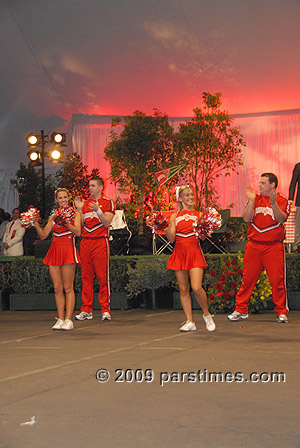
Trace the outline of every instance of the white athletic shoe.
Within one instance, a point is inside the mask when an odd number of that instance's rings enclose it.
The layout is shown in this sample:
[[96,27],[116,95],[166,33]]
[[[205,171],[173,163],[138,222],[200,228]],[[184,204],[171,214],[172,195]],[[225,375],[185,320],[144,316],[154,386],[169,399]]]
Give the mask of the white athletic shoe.
[[204,316],[203,314],[203,318],[204,320],[206,325],[206,329],[211,332],[214,331],[215,331],[216,326],[213,320],[213,317],[209,314],[208,316]]
[[82,321],[85,320],[89,320],[93,319],[93,315],[91,311],[90,313],[86,312],[82,311],[83,312],[79,312],[81,313],[77,315],[76,314],[75,319]]
[[62,330],[62,326],[64,323],[64,321],[58,318],[55,319],[57,319],[56,323],[52,326],[52,330]]
[[248,318],[248,314],[242,313],[235,311],[230,315],[228,315],[228,320],[232,321],[236,321],[246,319]]
[[67,331],[72,330],[74,328],[74,324],[73,324],[72,320],[68,319],[65,319],[65,320],[62,325],[61,329]]
[[183,332],[187,332],[194,331],[196,330],[196,326],[194,322],[189,321],[185,321],[180,328],[180,331]]
[[111,321],[111,316],[109,312],[105,312],[103,313],[102,314],[102,321],[106,320]]
[[278,321],[276,322],[283,323],[288,323],[288,320],[287,315],[283,314],[279,314],[281,315],[278,315],[276,319]]

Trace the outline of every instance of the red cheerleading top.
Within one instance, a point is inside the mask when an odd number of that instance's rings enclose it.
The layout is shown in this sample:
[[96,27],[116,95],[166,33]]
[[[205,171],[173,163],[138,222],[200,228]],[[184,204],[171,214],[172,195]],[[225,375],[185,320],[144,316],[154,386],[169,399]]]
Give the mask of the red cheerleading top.
[[189,211],[183,210],[178,212],[175,219],[176,233],[175,245],[174,250],[167,263],[167,269],[178,270],[180,271],[185,270],[189,270],[196,267],[207,268],[207,264],[198,239],[194,231],[193,223],[196,223],[200,215],[200,212],[195,210]]
[[[268,242],[283,241],[285,238],[285,231],[284,224],[279,222],[275,219],[273,210],[270,201],[270,197],[257,194],[254,203],[254,216],[249,225],[247,235],[250,240],[261,242]],[[287,198],[277,192],[277,203],[281,210],[287,214],[288,217],[290,211],[290,207]]]
[[[53,222],[53,237],[51,245],[44,259],[43,258],[43,263],[47,265],[57,265],[76,264],[80,264],[80,259],[77,250],[75,246],[75,235],[66,227],[62,225],[59,225]],[[74,226],[74,220],[70,223]]]
[[[109,233],[109,229],[104,226],[97,214],[93,209],[89,207],[90,202],[91,203],[96,201],[92,198],[85,201],[83,207],[82,211],[83,219],[83,226],[81,234],[82,238],[107,238]],[[114,204],[112,200],[103,196],[97,201],[99,206],[103,213],[108,212],[115,214],[115,208]]]
[[[75,239],[75,235],[73,233],[73,232],[63,225],[59,225],[54,222],[53,223],[52,229],[53,233],[53,241],[67,242],[71,239]],[[72,219],[71,224],[74,225],[74,221]]]
[[197,222],[200,215],[200,212],[196,210],[189,211],[185,210],[182,210],[177,213],[175,220],[176,232],[176,244],[179,244],[187,242],[194,243],[194,242],[199,243],[199,241],[194,231],[193,224]]

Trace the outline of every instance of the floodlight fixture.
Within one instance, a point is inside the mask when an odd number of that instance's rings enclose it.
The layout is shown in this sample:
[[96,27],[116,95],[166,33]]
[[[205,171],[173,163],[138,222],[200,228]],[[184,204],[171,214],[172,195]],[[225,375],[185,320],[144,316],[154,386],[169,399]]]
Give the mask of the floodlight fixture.
[[26,138],[28,147],[32,147],[41,146],[41,136],[37,134],[31,133]]
[[60,163],[62,160],[64,154],[62,150],[55,148],[50,151],[50,158],[53,163]]
[[34,167],[38,166],[42,166],[41,154],[40,151],[36,150],[31,150],[27,152],[27,155],[30,160],[29,164]]
[[50,141],[58,146],[67,146],[65,145],[66,139],[66,135],[62,133],[53,132],[51,136]]
[[27,154],[30,160],[32,161],[36,161],[40,159],[41,157],[41,155],[39,151],[33,150],[29,150]]

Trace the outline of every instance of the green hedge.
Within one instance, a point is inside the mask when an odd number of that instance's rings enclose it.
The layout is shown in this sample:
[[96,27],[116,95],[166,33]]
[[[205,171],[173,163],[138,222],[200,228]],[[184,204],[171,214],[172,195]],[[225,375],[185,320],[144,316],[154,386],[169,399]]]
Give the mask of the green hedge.
[[[126,291],[129,298],[133,297],[146,289],[158,289],[159,287],[168,286],[176,290],[177,286],[174,273],[165,268],[169,256],[163,254],[158,256],[115,256],[111,257],[110,270],[111,288],[112,292],[117,292]],[[37,259],[33,257],[16,257],[11,261],[2,258],[0,261],[0,291],[9,285],[11,293],[17,294],[44,293],[49,293],[53,292],[53,285],[49,274],[48,267],[43,264],[41,259]],[[206,259],[209,266],[205,271],[203,281],[203,285],[208,292],[211,288],[212,280],[210,273],[214,269],[219,277],[222,273],[224,262],[234,259],[238,260],[238,256],[234,254],[223,255],[213,254],[207,254]],[[300,254],[287,254],[286,258],[287,278],[287,291],[300,291]],[[76,268],[75,282],[74,284],[76,293],[81,293],[81,275],[80,268]],[[99,289],[99,285],[95,278],[94,289],[96,293]]]
[[[8,274],[11,279],[11,292],[14,294],[49,293],[53,293],[53,286],[49,271],[48,266],[44,265],[41,259],[30,257],[15,257],[11,263],[9,271],[6,266],[6,283]],[[111,257],[110,266],[111,290],[114,292],[120,292],[124,290],[128,282],[128,273],[129,267],[135,265],[135,260],[128,257]],[[77,266],[75,275],[74,288],[76,293],[80,293],[82,288],[81,275],[81,270]],[[94,291],[99,292],[99,285],[95,277],[94,284]]]

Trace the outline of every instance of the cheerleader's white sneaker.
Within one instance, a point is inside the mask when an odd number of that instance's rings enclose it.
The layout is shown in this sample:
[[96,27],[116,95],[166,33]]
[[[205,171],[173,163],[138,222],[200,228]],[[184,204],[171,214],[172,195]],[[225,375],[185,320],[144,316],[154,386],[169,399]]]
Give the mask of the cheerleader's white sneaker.
[[206,329],[211,332],[216,330],[216,326],[213,320],[213,317],[209,314],[208,316],[204,316],[203,314],[203,318],[204,320],[206,325]]
[[72,321],[73,320],[67,319],[66,318],[62,325],[61,330],[63,330],[68,331],[73,329],[74,327],[74,325]]
[[57,317],[57,322],[52,326],[52,330],[62,330],[62,326],[64,322],[64,321],[58,318]]
[[194,331],[196,330],[196,326],[194,322],[189,321],[185,321],[187,322],[184,322],[180,328],[180,331],[183,332],[187,332]]

